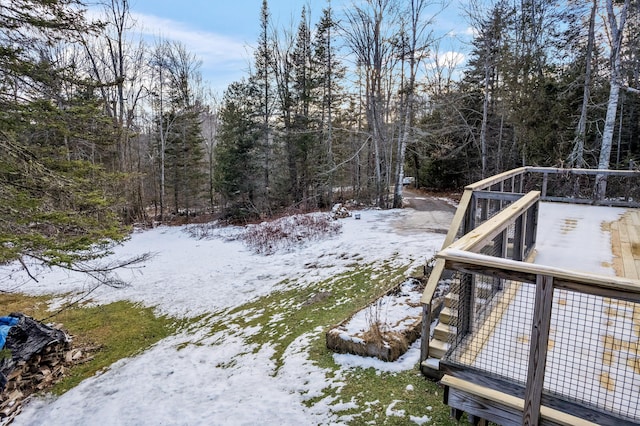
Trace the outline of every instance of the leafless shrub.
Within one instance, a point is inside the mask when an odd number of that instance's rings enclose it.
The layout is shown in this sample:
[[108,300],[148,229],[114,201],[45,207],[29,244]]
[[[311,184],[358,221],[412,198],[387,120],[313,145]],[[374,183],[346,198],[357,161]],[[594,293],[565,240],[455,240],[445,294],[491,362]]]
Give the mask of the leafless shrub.
[[214,231],[220,227],[219,223],[216,221],[213,222],[193,224],[185,227],[184,231],[192,238],[199,239],[206,239],[210,238],[214,235]]
[[337,234],[341,228],[341,224],[332,220],[327,214],[309,214],[307,215],[296,215],[284,217],[270,222],[264,222],[260,224],[247,226],[240,238],[256,253],[266,255],[275,253],[282,250],[286,251],[291,249],[295,246],[306,242],[320,239]]

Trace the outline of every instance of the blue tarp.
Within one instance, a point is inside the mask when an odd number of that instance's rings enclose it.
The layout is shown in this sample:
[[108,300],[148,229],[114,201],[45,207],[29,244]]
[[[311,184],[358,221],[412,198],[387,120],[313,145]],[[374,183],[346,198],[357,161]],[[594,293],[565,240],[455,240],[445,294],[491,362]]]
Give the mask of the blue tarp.
[[[5,356],[0,359],[0,392],[4,389],[7,382],[7,378],[21,361],[28,361],[35,355],[42,352],[45,347],[56,342],[64,344],[68,341],[66,335],[63,331],[50,327],[23,314],[13,312],[7,317],[0,317],[0,328],[4,323],[8,332],[3,338],[4,348],[10,351],[11,355],[10,357]],[[13,324],[12,328],[9,324]]]
[[0,350],[4,347],[7,335],[8,335],[10,328],[18,324],[19,318],[14,317],[10,316],[2,316],[0,319]]

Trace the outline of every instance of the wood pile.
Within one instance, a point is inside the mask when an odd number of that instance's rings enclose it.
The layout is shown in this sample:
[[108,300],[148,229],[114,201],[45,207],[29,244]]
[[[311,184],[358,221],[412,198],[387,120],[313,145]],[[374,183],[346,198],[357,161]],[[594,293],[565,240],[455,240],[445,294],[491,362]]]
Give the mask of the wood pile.
[[[51,342],[25,360],[14,356],[10,358],[0,359],[0,365],[4,366],[3,370],[6,381],[4,388],[0,390],[0,425],[8,425],[20,413],[23,403],[34,393],[46,390],[61,380],[72,366],[89,361],[94,358],[92,354],[99,348],[95,347],[75,348],[71,347],[71,340],[65,332],[65,338]],[[11,357],[11,352],[5,348],[1,354]]]
[[351,217],[351,213],[343,204],[339,203],[334,205],[332,209],[330,214],[333,220],[341,219],[349,217]]

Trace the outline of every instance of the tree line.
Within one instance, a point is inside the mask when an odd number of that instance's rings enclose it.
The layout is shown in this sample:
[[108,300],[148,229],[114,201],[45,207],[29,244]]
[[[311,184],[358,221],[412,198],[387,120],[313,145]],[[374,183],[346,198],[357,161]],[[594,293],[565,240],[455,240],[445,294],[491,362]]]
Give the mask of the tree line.
[[186,222],[195,215],[213,214],[236,221],[248,221],[288,212],[322,209],[347,199],[384,208],[402,206],[403,177],[414,176],[416,186],[437,190],[456,189],[468,183],[520,165],[604,168],[629,168],[640,152],[640,39],[640,2],[636,0],[468,0],[465,17],[474,34],[464,66],[450,53],[442,52],[434,29],[446,2],[435,0],[363,0],[337,14],[328,0],[315,23],[308,5],[288,28],[275,26],[267,0],[263,0],[250,70],[219,96],[202,80],[200,59],[179,42],[161,39],[149,42],[138,37],[128,0],[104,0],[101,17],[91,21],[78,0],[9,0],[0,7],[0,198],[0,263],[31,256],[50,263],[69,264],[99,255],[128,233],[125,225],[180,219]]

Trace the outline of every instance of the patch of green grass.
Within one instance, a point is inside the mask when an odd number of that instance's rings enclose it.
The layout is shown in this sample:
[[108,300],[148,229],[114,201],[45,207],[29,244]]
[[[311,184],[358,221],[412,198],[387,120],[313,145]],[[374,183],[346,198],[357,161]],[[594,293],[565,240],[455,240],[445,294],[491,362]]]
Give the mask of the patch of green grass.
[[72,335],[81,337],[87,344],[98,343],[101,347],[94,355],[94,359],[74,367],[68,376],[54,387],[53,392],[60,394],[74,387],[81,381],[110,365],[116,361],[136,354],[175,332],[175,322],[172,318],[165,316],[156,316],[153,308],[146,307],[126,301],[120,301],[105,305],[67,310],[61,313],[56,321],[62,322]]
[[13,312],[20,312],[37,319],[45,318],[51,314],[48,311],[48,304],[51,298],[47,296],[28,296],[16,293],[0,293],[0,306],[2,310],[0,315],[7,315]]
[[5,359],[10,359],[12,355],[11,351],[6,349],[0,349],[0,361],[4,360]]
[[[370,265],[357,265],[354,269],[311,286],[298,286],[290,282],[282,284],[287,289],[274,292],[257,300],[243,305],[226,314],[224,320],[226,325],[233,323],[242,328],[249,327],[261,327],[261,331],[248,338],[248,343],[273,345],[275,349],[274,359],[277,366],[281,365],[283,352],[295,339],[320,327],[327,329],[341,321],[368,304],[403,279],[406,268],[394,270],[386,263],[375,269]],[[214,331],[219,331],[220,324],[213,323]],[[316,300],[314,296],[323,293],[325,297]],[[230,315],[233,319],[229,320]]]
[[345,410],[336,414],[347,420],[349,424],[359,425],[364,424],[404,425],[412,424],[409,415],[426,420],[431,419],[424,424],[439,425],[453,425],[457,424],[449,415],[449,409],[442,403],[442,390],[434,383],[424,378],[417,368],[412,370],[395,373],[385,372],[380,372],[372,368],[363,369],[357,368],[348,372],[342,380],[345,384],[340,390],[337,401],[342,402],[356,401],[357,408]]
[[[239,328],[251,327],[259,330],[247,338],[247,343],[259,347],[265,344],[271,345],[275,350],[273,357],[277,367],[282,366],[284,350],[296,339],[302,335],[310,333],[314,336],[309,351],[310,359],[321,368],[337,371],[339,367],[335,364],[332,352],[326,348],[324,332],[346,319],[404,280],[409,268],[392,267],[390,261],[380,265],[357,264],[351,270],[310,286],[302,286],[290,281],[280,283],[283,289],[236,308],[219,317],[211,319],[212,333],[233,325]],[[328,387],[323,396],[307,401],[310,406],[327,396],[336,398],[335,404],[353,402],[358,407],[337,413],[347,423],[357,425],[369,423],[395,425],[411,424],[409,416],[432,419],[424,424],[450,425],[457,423],[449,418],[449,408],[442,403],[442,389],[422,375],[416,366],[413,370],[396,373],[381,373],[371,368],[350,370],[339,380],[345,384],[338,389]],[[399,413],[404,410],[404,416],[387,415],[387,408],[392,405],[392,413]]]
[[[109,366],[116,361],[136,354],[175,332],[174,319],[164,316],[155,316],[154,309],[125,301],[121,301],[105,305],[89,307],[73,307],[66,309],[46,321],[62,325],[73,337],[73,346],[78,347],[98,347],[92,360],[72,367],[65,378],[54,386],[52,393],[61,394],[72,388],[84,379]],[[0,294],[0,304],[6,312],[20,312],[38,319],[47,318],[52,314],[46,310],[48,298],[44,296],[34,297],[18,294]]]

